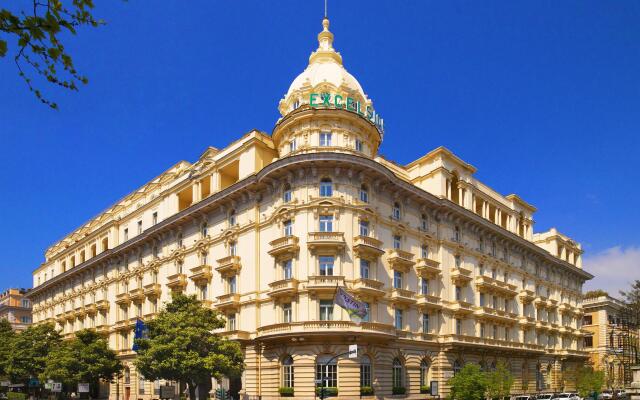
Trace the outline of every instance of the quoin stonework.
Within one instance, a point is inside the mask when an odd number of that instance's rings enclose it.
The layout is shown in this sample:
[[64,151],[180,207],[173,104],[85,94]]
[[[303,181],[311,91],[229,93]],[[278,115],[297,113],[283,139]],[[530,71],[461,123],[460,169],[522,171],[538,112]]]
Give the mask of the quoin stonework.
[[[296,399],[314,399],[316,379],[326,374],[326,386],[337,388],[339,399],[358,399],[361,386],[372,386],[378,399],[391,396],[392,387],[405,387],[407,398],[424,398],[420,388],[437,380],[442,397],[448,393],[447,381],[466,363],[478,363],[487,370],[504,360],[515,377],[513,393],[574,389],[576,369],[589,359],[583,347],[582,285],[593,276],[582,269],[581,245],[555,230],[534,234],[534,207],[517,195],[501,195],[474,177],[476,169],[442,146],[406,165],[400,165],[377,154],[384,135],[383,119],[356,79],[344,69],[342,56],[334,48],[328,19],[323,19],[318,48],[310,55],[308,67],[295,79],[278,106],[281,116],[270,134],[253,130],[222,149],[208,148],[195,163],[179,162],[46,250],[44,263],[33,272],[34,322],[53,322],[68,338],[83,327],[102,331],[127,366],[124,378],[102,390],[112,399],[157,399],[160,382],[147,382],[134,369],[133,330],[137,318],[152,319],[174,292],[194,294],[227,317],[227,329],[220,333],[242,343],[247,367],[242,377],[221,383],[245,398],[278,399],[280,387],[293,387]],[[337,285],[366,303],[370,313],[360,324],[350,320],[346,312],[332,302]],[[340,358],[326,365],[334,355],[346,352],[350,344],[359,344],[358,358]]]

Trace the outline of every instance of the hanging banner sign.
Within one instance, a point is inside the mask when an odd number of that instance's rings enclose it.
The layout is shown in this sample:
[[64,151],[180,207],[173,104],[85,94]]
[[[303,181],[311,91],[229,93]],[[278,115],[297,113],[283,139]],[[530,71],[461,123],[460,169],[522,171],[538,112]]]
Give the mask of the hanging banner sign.
[[338,94],[324,92],[322,93],[310,93],[309,100],[310,107],[317,108],[325,108],[344,109],[360,115],[368,120],[375,125],[380,134],[384,134],[384,119],[370,106],[363,107],[360,102],[353,98],[348,96],[344,97],[342,95]]

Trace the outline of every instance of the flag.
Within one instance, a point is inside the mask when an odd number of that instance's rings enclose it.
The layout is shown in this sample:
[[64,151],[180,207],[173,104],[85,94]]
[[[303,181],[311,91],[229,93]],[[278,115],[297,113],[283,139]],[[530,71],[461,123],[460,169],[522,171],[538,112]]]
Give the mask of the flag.
[[134,330],[134,343],[132,349],[132,350],[136,352],[140,349],[138,345],[135,341],[137,339],[143,339],[147,338],[148,329],[145,323],[141,319],[137,319],[136,324]]
[[342,287],[338,287],[337,291],[335,296],[334,303],[346,310],[350,317],[360,320],[364,319],[367,315],[368,311],[365,303],[358,300],[348,293]]

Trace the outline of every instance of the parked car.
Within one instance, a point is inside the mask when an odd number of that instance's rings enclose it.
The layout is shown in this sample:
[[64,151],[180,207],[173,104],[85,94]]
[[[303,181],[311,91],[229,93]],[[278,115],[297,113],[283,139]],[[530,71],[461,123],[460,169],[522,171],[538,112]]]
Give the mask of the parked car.
[[512,397],[512,400],[536,400],[535,396],[527,395],[518,395]]
[[613,392],[610,390],[605,390],[599,395],[598,399],[601,400],[611,400],[613,397]]
[[537,395],[536,396],[536,400],[549,400],[553,399],[554,395],[553,393],[542,393]]

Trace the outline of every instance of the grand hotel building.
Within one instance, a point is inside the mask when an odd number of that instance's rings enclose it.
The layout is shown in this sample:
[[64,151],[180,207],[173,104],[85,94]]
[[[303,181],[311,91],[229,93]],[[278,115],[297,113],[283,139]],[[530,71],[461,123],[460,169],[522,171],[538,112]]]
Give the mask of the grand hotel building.
[[[195,163],[179,162],[46,250],[44,263],[34,271],[31,295],[35,323],[52,322],[68,337],[81,328],[92,328],[104,333],[128,368],[123,379],[109,388],[109,397],[157,399],[158,382],[148,382],[136,374],[131,350],[135,318],[151,319],[175,291],[196,294],[205,304],[225,314],[229,324],[222,334],[242,343],[247,367],[241,379],[230,380],[230,388],[247,398],[277,399],[280,387],[292,387],[297,399],[313,399],[316,376],[323,369],[341,399],[359,399],[361,386],[372,386],[378,399],[392,396],[392,387],[404,387],[408,398],[424,398],[420,387],[437,380],[441,395],[448,393],[447,380],[467,362],[478,363],[486,368],[506,360],[515,377],[513,392],[573,389],[576,368],[588,359],[582,343],[582,284],[593,276],[581,268],[581,245],[555,230],[534,234],[534,207],[515,194],[503,196],[475,178],[476,169],[442,146],[403,167],[377,154],[383,138],[383,125],[358,81],[344,69],[326,18],[307,67],[293,82],[278,107],[282,115],[271,134],[253,130],[223,149],[208,148]],[[358,325],[331,301],[338,284],[368,304],[369,318]],[[324,367],[329,358],[345,351],[350,343],[359,344],[359,358],[342,358]]]

